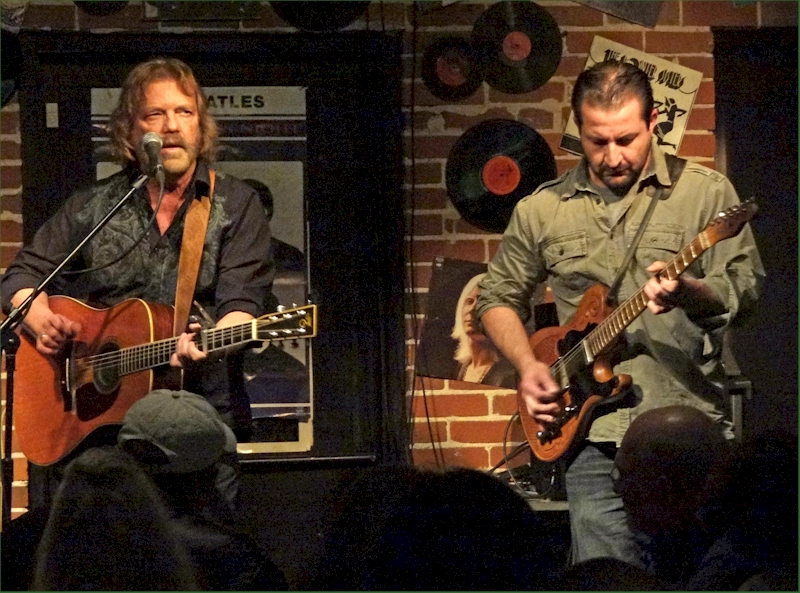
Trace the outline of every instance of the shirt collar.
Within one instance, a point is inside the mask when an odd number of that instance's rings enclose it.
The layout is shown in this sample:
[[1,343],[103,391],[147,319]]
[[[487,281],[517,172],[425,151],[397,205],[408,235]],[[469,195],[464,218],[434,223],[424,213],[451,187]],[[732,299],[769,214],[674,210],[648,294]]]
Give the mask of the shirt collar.
[[[663,151],[659,148],[655,134],[651,139],[651,159],[640,176],[638,183],[640,189],[649,185],[658,185],[665,187],[672,185]],[[579,193],[588,193],[598,194],[598,190],[592,183],[589,175],[587,159],[583,156],[580,162],[573,172],[573,183],[568,185],[561,197],[565,200],[575,196]]]
[[210,187],[210,183],[209,166],[203,159],[198,159],[196,168],[194,174],[193,182],[195,194],[193,198],[199,199],[208,194]]

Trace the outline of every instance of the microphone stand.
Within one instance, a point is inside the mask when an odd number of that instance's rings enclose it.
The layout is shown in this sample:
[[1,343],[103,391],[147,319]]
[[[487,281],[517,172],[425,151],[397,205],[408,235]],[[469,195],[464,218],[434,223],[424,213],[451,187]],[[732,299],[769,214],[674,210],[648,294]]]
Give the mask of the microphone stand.
[[148,175],[142,173],[132,185],[128,192],[98,223],[90,232],[33,291],[18,307],[14,307],[0,325],[1,340],[0,345],[0,354],[5,353],[7,378],[6,383],[6,402],[5,431],[3,447],[2,470],[2,525],[4,529],[10,523],[13,476],[12,443],[13,417],[13,400],[14,374],[16,363],[16,354],[21,340],[14,330],[21,324],[32,302],[72,259],[107,223],[135,192],[143,186],[148,179]]

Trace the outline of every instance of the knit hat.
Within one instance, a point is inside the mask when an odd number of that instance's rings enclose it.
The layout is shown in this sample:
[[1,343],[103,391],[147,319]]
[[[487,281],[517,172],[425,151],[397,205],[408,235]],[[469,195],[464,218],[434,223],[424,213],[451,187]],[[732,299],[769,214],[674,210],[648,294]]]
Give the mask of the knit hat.
[[159,389],[151,392],[131,406],[125,416],[117,440],[120,447],[130,451],[141,450],[142,441],[153,444],[159,451],[156,473],[187,473],[205,469],[220,459],[224,452],[236,452],[236,439],[234,433],[223,421],[218,413],[206,399],[190,392]]

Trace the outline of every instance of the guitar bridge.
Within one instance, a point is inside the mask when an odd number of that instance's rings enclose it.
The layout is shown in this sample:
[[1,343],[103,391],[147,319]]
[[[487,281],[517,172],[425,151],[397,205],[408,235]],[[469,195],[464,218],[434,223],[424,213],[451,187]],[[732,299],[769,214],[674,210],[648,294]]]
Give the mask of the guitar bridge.
[[71,412],[75,410],[76,406],[75,392],[72,388],[74,381],[74,373],[75,369],[73,363],[74,343],[70,340],[61,351],[58,358],[58,363],[61,369],[60,375],[60,385],[65,412]]
[[537,438],[542,444],[559,436],[561,432],[561,428],[575,415],[579,412],[580,407],[576,405],[571,405],[564,408],[564,410],[556,417],[554,422],[549,424],[542,430],[536,433]]

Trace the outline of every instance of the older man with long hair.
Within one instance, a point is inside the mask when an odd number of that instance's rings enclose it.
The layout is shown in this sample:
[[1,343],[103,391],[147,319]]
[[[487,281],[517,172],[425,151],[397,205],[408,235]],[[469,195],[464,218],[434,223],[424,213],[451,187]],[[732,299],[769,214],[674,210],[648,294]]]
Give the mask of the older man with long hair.
[[[141,173],[153,169],[142,141],[147,134],[156,134],[163,140],[159,155],[164,171],[163,185],[152,177],[80,251],[67,268],[48,288],[49,294],[61,294],[92,303],[96,307],[111,307],[130,297],[154,303],[174,305],[187,211],[193,203],[210,197],[210,209],[193,299],[196,316],[219,328],[246,322],[261,314],[274,273],[269,253],[270,226],[256,192],[244,183],[210,168],[216,152],[217,128],[200,87],[188,65],[174,58],[156,58],[135,66],[123,84],[119,102],[110,119],[109,135],[113,149],[123,165],[123,170],[86,188],[74,192],[12,262],[2,280],[3,307],[20,306],[41,280],[57,266],[129,190]],[[241,371],[241,358],[236,352],[211,361],[193,340],[201,325],[195,322],[180,335],[170,363],[185,370],[183,388],[206,397],[241,440],[249,438],[251,416]],[[81,321],[52,311],[48,294],[43,293],[33,301],[23,324],[24,333],[41,356],[55,357],[81,332]],[[48,478],[40,486],[31,488],[31,505],[46,504],[56,485]],[[48,465],[52,479],[60,472]],[[38,482],[34,469],[31,482]]]

